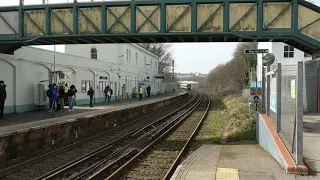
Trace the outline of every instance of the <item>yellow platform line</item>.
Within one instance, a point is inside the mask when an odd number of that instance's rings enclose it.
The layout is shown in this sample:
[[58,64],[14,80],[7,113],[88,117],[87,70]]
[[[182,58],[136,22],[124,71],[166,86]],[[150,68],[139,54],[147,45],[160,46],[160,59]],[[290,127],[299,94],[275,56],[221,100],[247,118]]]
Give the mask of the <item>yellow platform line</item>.
[[239,174],[238,169],[222,168],[217,168],[216,176],[216,180],[239,180]]

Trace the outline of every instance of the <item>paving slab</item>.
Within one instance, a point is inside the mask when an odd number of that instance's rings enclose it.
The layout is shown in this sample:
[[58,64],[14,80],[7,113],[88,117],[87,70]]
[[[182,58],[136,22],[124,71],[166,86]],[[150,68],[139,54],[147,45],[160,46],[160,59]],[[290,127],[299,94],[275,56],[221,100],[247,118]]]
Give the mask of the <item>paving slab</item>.
[[239,170],[239,174],[240,180],[295,180],[295,175],[286,174],[280,165],[265,151],[257,144],[251,144],[249,145],[224,145],[222,146],[218,163],[218,168],[230,168]]
[[310,170],[309,171],[311,172],[311,176],[307,177],[300,177],[301,180],[308,179],[316,179],[320,180],[320,114],[308,114],[304,116],[304,135],[303,133],[304,140],[303,138],[304,144],[303,150],[304,156],[304,160]]
[[171,180],[211,180],[215,177],[216,173],[217,162],[218,162],[220,151],[221,146],[219,145],[202,145],[202,146],[185,159],[177,168],[175,172],[171,178]]

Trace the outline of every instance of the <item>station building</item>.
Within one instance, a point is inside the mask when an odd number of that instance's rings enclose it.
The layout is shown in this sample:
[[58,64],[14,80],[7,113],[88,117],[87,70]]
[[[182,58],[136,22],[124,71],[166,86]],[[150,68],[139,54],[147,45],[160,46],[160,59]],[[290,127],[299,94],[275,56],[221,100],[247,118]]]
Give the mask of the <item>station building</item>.
[[[298,62],[304,62],[304,95],[303,99],[305,112],[320,112],[320,67],[320,59],[312,59],[312,56],[291,46],[281,42],[259,42],[258,49],[268,49],[269,53],[273,53],[275,57],[275,62],[271,66],[271,70],[277,68],[277,63],[281,63],[283,67],[283,74],[286,73],[286,74],[290,73],[294,76],[296,72],[296,67]],[[265,54],[257,54],[257,65],[256,69],[257,79],[258,85],[261,86],[262,82],[262,58]],[[271,77],[271,84],[276,84],[276,79]],[[275,86],[271,88],[271,93],[277,91]],[[291,88],[289,87],[282,87],[285,88]]]
[[103,90],[108,84],[113,90],[112,100],[117,100],[133,98],[140,85],[144,89],[150,84],[152,95],[163,93],[168,90],[167,84],[162,84],[161,76],[158,75],[158,71],[159,57],[140,46],[136,44],[86,44],[84,45],[65,45],[65,53],[60,53],[33,47],[23,47],[15,51],[13,55],[0,54],[0,79],[5,81],[7,93],[7,99],[5,105],[5,113],[18,113],[35,110],[41,106],[44,107],[47,101],[46,93],[49,83],[66,84],[71,85],[75,85],[78,91],[76,99],[76,105],[80,105],[89,104],[89,98],[86,93],[92,85],[95,91],[95,103],[105,102]]

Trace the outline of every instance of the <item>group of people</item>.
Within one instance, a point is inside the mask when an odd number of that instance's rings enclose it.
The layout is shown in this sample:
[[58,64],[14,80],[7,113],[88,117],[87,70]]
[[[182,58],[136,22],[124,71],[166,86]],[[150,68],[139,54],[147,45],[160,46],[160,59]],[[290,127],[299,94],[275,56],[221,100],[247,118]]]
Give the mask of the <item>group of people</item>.
[[[141,100],[143,96],[143,89],[140,85],[139,90],[139,99]],[[149,98],[150,97],[151,89],[151,88],[149,85],[146,90],[147,90],[147,94]]]
[[77,90],[74,85],[71,85],[69,89],[67,84],[58,86],[55,84],[51,84],[48,86],[49,88],[47,91],[47,95],[49,99],[49,107],[50,107],[49,111],[52,116],[53,114],[53,112],[56,111],[64,111],[64,107],[65,105],[69,105],[69,111],[74,111],[73,107],[74,103],[74,100],[76,96]]
[[[53,115],[54,111],[64,111],[64,109],[65,105],[69,105],[69,111],[74,111],[73,107],[76,96],[77,91],[76,87],[72,84],[69,89],[67,84],[58,86],[55,84],[50,84],[47,93],[49,100],[50,109],[49,110],[50,114]],[[0,80],[0,119],[3,119],[4,111],[4,106],[6,98],[7,98],[6,87],[3,80]],[[112,95],[113,95],[113,90],[108,86],[106,86],[104,90],[105,98],[105,103],[109,103]],[[94,93],[95,93],[92,87],[90,87],[87,93],[87,94],[90,98],[90,107],[93,107],[93,103]],[[139,96],[140,100],[142,99],[143,95],[143,89],[140,85],[139,90]],[[147,94],[149,98],[150,96],[151,87],[149,85],[146,90],[147,90]]]

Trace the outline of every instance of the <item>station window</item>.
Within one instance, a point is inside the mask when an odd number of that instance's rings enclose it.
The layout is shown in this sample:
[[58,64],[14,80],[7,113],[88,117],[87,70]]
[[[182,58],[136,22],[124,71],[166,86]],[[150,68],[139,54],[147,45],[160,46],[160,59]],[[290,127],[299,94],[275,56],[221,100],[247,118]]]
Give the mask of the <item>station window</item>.
[[294,47],[293,46],[285,45],[284,48],[284,57],[287,58],[293,58],[294,56]]
[[82,81],[81,89],[81,93],[87,93],[87,92],[91,86],[92,88],[93,86],[93,81],[85,80]]
[[96,48],[92,48],[91,51],[91,59],[97,59],[97,49]]
[[158,64],[157,63],[159,62],[155,61],[155,68],[157,69]]
[[104,92],[105,87],[109,84],[108,83],[107,81],[100,81],[99,84],[99,92]]
[[144,62],[145,66],[147,66],[146,57],[144,57]]
[[151,63],[150,64],[152,70],[153,67],[153,60],[151,58]]

